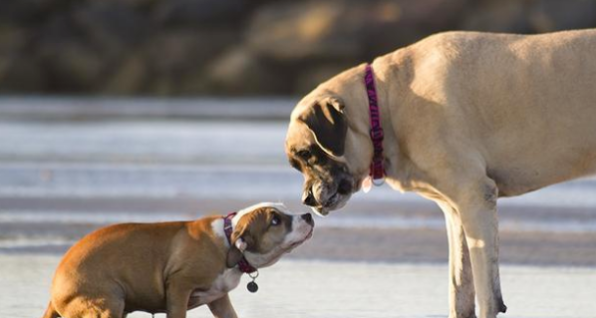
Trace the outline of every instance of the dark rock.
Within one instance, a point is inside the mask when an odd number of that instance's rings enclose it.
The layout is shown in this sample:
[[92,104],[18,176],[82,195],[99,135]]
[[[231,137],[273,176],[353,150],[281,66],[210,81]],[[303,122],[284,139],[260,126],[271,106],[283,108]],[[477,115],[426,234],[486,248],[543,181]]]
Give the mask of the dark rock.
[[103,54],[110,52],[114,53],[126,50],[131,46],[136,46],[143,42],[147,36],[153,29],[149,19],[145,15],[141,14],[129,7],[119,4],[110,4],[99,3],[76,7],[70,17],[71,26],[76,29],[76,33],[83,38],[86,43],[93,46]]
[[242,48],[236,48],[224,54],[210,65],[207,72],[210,85],[209,89],[215,93],[236,95],[255,94],[288,93],[290,89],[289,85],[293,79],[280,69],[268,64],[252,54],[249,50]]
[[224,52],[228,48],[239,41],[237,31],[222,28],[215,30],[202,29],[178,30],[163,31],[152,37],[144,46],[143,51],[148,61],[152,80],[151,86],[160,95],[171,95],[181,91],[194,92],[204,85],[200,79],[205,77],[204,71],[210,62]]
[[149,11],[153,9],[157,5],[164,1],[169,1],[167,0],[87,0],[86,3],[97,4],[110,5],[125,6],[135,10],[142,11]]
[[318,1],[273,3],[258,10],[251,22],[247,35],[247,41],[252,51],[261,56],[282,61],[311,60],[357,60],[368,59],[375,55],[387,52],[414,41],[422,37],[423,31],[427,32],[446,29],[454,23],[456,17],[464,8],[465,0],[450,1],[446,0],[420,1],[397,0],[389,1],[365,1],[344,0],[326,2]]
[[[421,1],[393,0],[391,1],[381,1],[369,11],[371,22],[366,23],[363,27],[366,32],[362,42],[365,49],[365,59],[370,60],[379,55],[391,52],[399,48],[413,43],[433,33],[455,29],[469,1],[465,0],[433,0]],[[367,11],[366,7],[361,7],[361,11]]]
[[118,71],[114,68],[121,64],[130,51],[144,41],[148,27],[147,21],[129,8],[119,5],[94,4],[76,6],[72,10],[53,17],[40,32],[34,44],[37,46],[35,51],[42,67],[49,78],[49,90],[57,92],[79,92],[100,91],[102,84],[107,76]]
[[33,43],[36,49],[32,50],[33,57],[39,64],[47,78],[48,90],[62,93],[69,92],[81,92],[93,90],[101,79],[101,75],[109,68],[109,62],[102,52],[101,48],[97,48],[90,45],[88,39],[75,27],[71,15],[67,12],[61,15],[56,16],[48,22],[44,29],[40,30]]
[[169,0],[161,3],[156,11],[156,18],[162,25],[173,26],[195,26],[218,25],[224,25],[237,24],[246,12],[248,0]]
[[41,92],[45,90],[45,77],[36,61],[29,56],[12,54],[13,55],[6,55],[0,54],[0,93],[8,93],[12,94],[17,93]]
[[47,45],[42,48],[40,52],[41,56],[41,64],[48,77],[50,90],[56,92],[64,93],[69,92],[87,92],[95,90],[102,79],[104,72],[109,70],[108,62],[94,50],[90,48],[74,42],[68,43],[63,42],[55,45]]
[[105,82],[100,90],[102,94],[117,95],[132,95],[142,93],[147,83],[149,77],[146,62],[140,54],[134,53],[124,59],[120,64],[114,67],[115,73],[107,75]]
[[342,1],[333,2],[298,2],[274,3],[259,10],[251,22],[247,37],[248,44],[254,53],[265,58],[272,58],[278,60],[303,60],[313,58],[327,58],[331,59],[342,58],[353,59],[362,55],[361,40],[361,32],[351,27],[362,19],[341,19],[347,15],[348,8],[346,2]]
[[535,32],[549,32],[563,30],[574,29],[591,28],[596,26],[596,2],[591,0],[576,0],[571,3],[567,1],[549,0],[542,0],[535,3],[530,12],[530,21]]
[[301,94],[347,68],[409,44],[433,33],[454,29],[502,32],[527,33],[594,27],[596,23],[596,2],[589,0],[562,1],[558,0],[426,0],[422,1],[402,0],[306,0],[302,1],[280,0],[1,0],[0,13],[0,88],[3,92],[140,94],[174,95],[185,94]]
[[201,67],[211,59],[239,41],[238,35],[234,30],[224,29],[211,30],[205,29],[191,29],[187,30],[179,30],[163,31],[151,37],[146,45],[146,51],[150,60],[154,61],[154,67],[161,71],[167,72],[192,68]]
[[30,33],[28,29],[21,27],[9,25],[0,25],[0,54],[5,54],[9,53],[20,52],[25,46],[28,42],[30,37]]
[[297,73],[295,76],[295,82],[292,88],[292,93],[295,95],[303,95],[313,90],[317,86],[343,71],[351,67],[355,66],[355,64],[343,63],[324,63],[322,64],[316,64],[310,65]]
[[401,19],[401,27],[414,27],[418,29],[426,35],[430,33],[452,29],[455,27],[465,10],[469,4],[469,0],[439,0],[411,1],[406,0],[404,1],[393,1],[399,4],[401,11],[402,18]]
[[38,24],[50,12],[58,8],[60,8],[67,3],[67,0],[2,0],[0,12],[0,24],[5,23],[10,23],[17,24],[22,26],[34,24]]
[[531,31],[531,27],[528,19],[529,5],[529,1],[507,0],[498,1],[477,2],[475,6],[468,12],[461,26],[461,29],[468,30],[493,32],[518,33],[527,33]]

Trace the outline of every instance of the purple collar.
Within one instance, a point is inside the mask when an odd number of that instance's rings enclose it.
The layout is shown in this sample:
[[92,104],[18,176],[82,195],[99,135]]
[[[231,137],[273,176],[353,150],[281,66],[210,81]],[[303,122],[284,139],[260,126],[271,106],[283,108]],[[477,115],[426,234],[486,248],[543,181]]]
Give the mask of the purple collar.
[[[380,110],[379,110],[377,93],[374,80],[374,73],[371,65],[367,63],[365,76],[364,78],[369,102],[370,120],[371,127],[370,131],[370,135],[373,145],[374,151],[371,165],[370,166],[370,176],[372,177],[374,185],[379,185],[383,183],[385,175],[385,171],[383,163],[383,141],[384,135],[380,120]],[[374,182],[376,180],[382,180],[378,183]]]
[[[233,242],[231,241],[231,237],[233,232],[232,219],[238,213],[232,212],[223,218],[224,220],[224,231],[229,244],[231,249],[233,246]],[[238,263],[238,267],[241,272],[249,274],[257,271],[257,269],[250,264],[243,255]]]

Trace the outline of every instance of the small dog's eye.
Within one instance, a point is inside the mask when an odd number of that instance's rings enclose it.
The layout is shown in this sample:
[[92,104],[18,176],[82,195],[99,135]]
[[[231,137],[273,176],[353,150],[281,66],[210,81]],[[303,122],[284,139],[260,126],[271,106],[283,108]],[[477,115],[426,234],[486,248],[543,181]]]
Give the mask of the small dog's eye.
[[280,224],[280,220],[278,216],[273,216],[271,220],[271,225],[274,226],[278,225]]
[[305,160],[308,160],[311,156],[311,152],[309,150],[305,149],[304,149],[297,152],[297,156]]

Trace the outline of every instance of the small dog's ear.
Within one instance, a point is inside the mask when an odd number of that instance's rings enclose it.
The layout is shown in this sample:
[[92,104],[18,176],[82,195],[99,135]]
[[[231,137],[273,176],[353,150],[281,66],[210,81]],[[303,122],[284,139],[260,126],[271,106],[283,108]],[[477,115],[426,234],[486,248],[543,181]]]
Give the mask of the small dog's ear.
[[243,256],[243,254],[247,247],[247,244],[242,237],[239,237],[230,248],[227,255],[226,262],[226,266],[229,268],[236,266]]
[[305,123],[314,136],[317,143],[322,150],[331,155],[336,157],[340,157],[344,154],[345,146],[345,141],[348,125],[343,110],[345,106],[342,100],[338,97],[327,97],[320,100],[311,107],[304,111],[304,113],[298,118]]
[[244,251],[248,248],[249,244],[252,240],[248,235],[243,236],[246,231],[242,229],[241,230],[235,231],[232,235],[232,241],[233,243],[228,252],[226,259],[226,266],[229,268],[236,266],[243,256]]
[[238,225],[235,229],[231,236],[232,245],[229,250],[226,259],[226,264],[229,269],[237,265],[242,258],[245,251],[255,247],[253,236],[252,237],[250,226],[244,225]]
[[242,252],[242,253],[246,250],[247,246],[247,244],[241,236],[240,238],[238,238],[234,244],[236,248]]

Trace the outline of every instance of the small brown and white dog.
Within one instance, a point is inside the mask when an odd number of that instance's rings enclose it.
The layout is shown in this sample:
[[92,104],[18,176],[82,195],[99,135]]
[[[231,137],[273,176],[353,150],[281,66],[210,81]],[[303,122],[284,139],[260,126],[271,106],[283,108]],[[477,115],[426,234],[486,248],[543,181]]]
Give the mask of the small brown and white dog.
[[284,255],[311,237],[314,227],[314,222],[310,214],[292,215],[284,205],[276,203],[262,203],[247,208],[226,217],[212,216],[193,221],[144,224],[119,224],[100,229],[84,237],[69,250],[59,265],[54,277],[51,292],[51,300],[43,318],[65,317],[121,318],[134,311],[157,313],[166,312],[168,318],[184,318],[188,310],[207,304],[214,316],[220,318],[233,318],[237,317],[227,293],[237,286],[243,273],[250,273],[273,264]]

